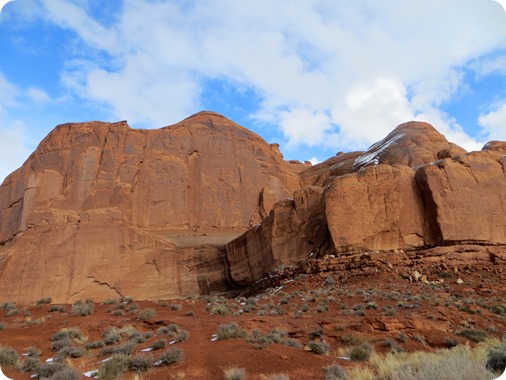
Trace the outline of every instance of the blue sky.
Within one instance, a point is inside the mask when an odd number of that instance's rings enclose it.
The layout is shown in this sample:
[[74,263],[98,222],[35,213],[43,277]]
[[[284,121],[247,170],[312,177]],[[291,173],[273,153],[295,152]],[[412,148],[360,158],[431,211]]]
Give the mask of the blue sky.
[[340,151],[362,150],[383,137],[400,123],[410,120],[423,120],[431,123],[450,140],[469,150],[480,149],[488,140],[506,140],[506,12],[494,0],[243,0],[15,0],[6,4],[0,15],[0,180],[21,165],[38,144],[56,125],[67,122],[97,120],[112,121],[127,120],[133,128],[158,128],[175,123],[200,110],[214,110],[258,133],[269,142],[278,142],[286,159],[322,161]]

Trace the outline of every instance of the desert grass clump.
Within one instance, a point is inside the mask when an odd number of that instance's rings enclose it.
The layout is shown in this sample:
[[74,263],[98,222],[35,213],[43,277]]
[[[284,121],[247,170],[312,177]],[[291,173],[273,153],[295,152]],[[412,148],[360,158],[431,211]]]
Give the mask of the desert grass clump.
[[434,353],[424,352],[420,351],[412,353],[388,354],[385,356],[373,355],[370,361],[370,365],[375,368],[377,373],[376,378],[392,380],[411,380],[434,379],[457,380],[489,380],[494,378],[494,374],[486,369],[486,365],[487,345],[482,343],[473,348],[465,345],[460,345],[450,349],[441,349]]
[[487,357],[486,368],[491,371],[497,374],[503,374],[506,368],[506,341],[503,341],[501,346],[497,347],[493,347],[488,353]]
[[95,349],[102,348],[106,345],[105,344],[103,341],[94,341],[85,344],[85,349],[87,350],[91,350]]
[[325,368],[325,380],[335,380],[346,379],[347,375],[347,371],[342,367],[335,363]]
[[266,377],[266,380],[290,380],[290,377],[285,373],[279,373],[277,374],[271,374]]
[[80,316],[87,316],[92,314],[94,310],[94,305],[93,301],[89,300],[86,301],[78,300],[72,306],[71,310],[72,314]]
[[82,348],[73,346],[66,346],[68,347],[64,347],[58,351],[58,353],[57,357],[62,358],[80,358],[83,354],[84,352]]
[[166,347],[166,339],[161,339],[154,341],[151,346],[152,349],[154,350],[158,350]]
[[19,365],[18,363],[17,369],[21,372],[35,372],[41,363],[38,357],[33,357],[27,356]]
[[128,355],[132,354],[137,344],[135,341],[130,340],[122,344],[112,346],[108,346],[104,348],[100,351],[100,355],[103,356],[114,354],[119,354]]
[[177,311],[182,309],[182,305],[180,304],[170,304],[170,310]]
[[331,348],[331,347],[327,342],[323,341],[310,341],[309,343],[308,341],[308,346],[311,352],[317,355],[326,355],[330,352]]
[[154,363],[154,359],[153,355],[149,354],[140,354],[131,358],[130,363],[130,369],[138,373],[145,372],[152,368]]
[[350,352],[350,359],[354,361],[368,361],[371,356],[372,350],[371,346],[367,343],[363,343],[359,346],[353,348]]
[[234,321],[233,323],[220,325],[218,328],[217,334],[218,340],[235,339],[240,338],[244,338],[247,336],[247,332],[236,323]]
[[140,311],[137,316],[137,320],[144,321],[148,321],[153,318],[157,315],[156,311],[152,308],[148,308]]
[[457,331],[457,335],[462,336],[472,341],[477,342],[481,342],[485,341],[488,337],[488,335],[485,331],[477,329],[466,328],[458,332]]
[[247,375],[245,369],[243,368],[239,368],[235,366],[231,366],[223,369],[223,379],[226,380],[245,380]]
[[54,312],[65,313],[65,306],[61,305],[51,305],[48,311],[50,312]]
[[50,297],[44,297],[40,299],[36,302],[37,305],[50,304],[51,304],[52,300],[52,298]]
[[117,379],[121,377],[123,373],[127,372],[130,366],[130,356],[123,354],[115,354],[107,361],[102,363],[98,371],[98,378],[102,380],[108,380]]
[[5,324],[4,323],[0,323],[0,330],[1,330],[5,329]]
[[81,378],[81,373],[76,370],[73,368],[66,366],[56,372],[47,379],[50,380],[80,380]]
[[19,360],[19,356],[16,351],[12,348],[7,346],[0,346],[0,367],[9,367],[13,366],[17,364]]
[[178,363],[184,360],[184,350],[180,348],[176,347],[172,347],[163,352],[160,356],[159,361],[161,365],[170,365]]

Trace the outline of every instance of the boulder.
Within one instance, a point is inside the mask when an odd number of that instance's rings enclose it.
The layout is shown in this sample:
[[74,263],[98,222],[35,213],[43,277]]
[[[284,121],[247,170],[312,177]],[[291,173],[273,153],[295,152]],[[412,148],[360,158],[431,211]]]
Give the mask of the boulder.
[[501,144],[496,144],[496,149],[487,149],[437,161],[433,164],[424,166],[418,169],[416,173],[416,180],[424,195],[429,221],[436,244],[445,244],[463,242],[498,243],[506,244],[506,174],[504,170],[504,156],[498,151]]
[[381,164],[362,169],[357,173],[350,174],[334,178],[325,193],[325,210],[328,226],[336,251],[341,252],[364,250],[380,250],[411,249],[421,247],[430,243],[430,237],[426,232],[425,211],[421,193],[415,182],[413,169],[407,166],[398,165],[394,166]]

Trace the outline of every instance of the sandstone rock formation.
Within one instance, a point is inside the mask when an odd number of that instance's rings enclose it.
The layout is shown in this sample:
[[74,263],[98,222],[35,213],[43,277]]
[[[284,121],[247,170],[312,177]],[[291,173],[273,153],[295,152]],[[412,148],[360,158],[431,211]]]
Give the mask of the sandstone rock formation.
[[0,188],[0,298],[6,301],[31,302],[50,294],[55,302],[68,302],[87,296],[101,298],[120,294],[149,299],[194,294],[225,287],[222,245],[252,225],[259,223],[276,201],[290,197],[293,191],[301,187],[298,173],[309,165],[284,161],[277,146],[267,144],[262,138],[218,114],[203,111],[175,125],[156,130],[131,129],[126,122],[113,123],[91,122],[58,126],[45,138],[23,166],[7,178]]
[[126,122],[112,123],[93,122],[61,125],[49,134],[21,168],[9,176],[0,187],[0,301],[32,302],[50,295],[55,302],[70,302],[89,297],[99,300],[120,295],[130,295],[137,299],[156,299],[199,294],[250,285],[278,268],[328,255],[346,256],[363,252],[387,252],[391,255],[450,244],[506,244],[506,142],[489,142],[481,152],[466,153],[426,123],[410,122],[400,125],[384,139],[363,152],[341,153],[318,165],[283,160],[278,144],[268,144],[262,138],[218,114],[204,111],[174,125],[156,130],[132,130]]
[[[340,154],[299,174],[304,186],[324,186],[320,202],[312,202],[306,213],[318,221],[318,229],[325,240],[316,245],[311,237],[311,224],[307,223],[303,233],[294,234],[285,230],[274,231],[271,225],[281,219],[285,226],[292,226],[288,231],[301,231],[302,226],[296,212],[296,202],[283,201],[283,205],[275,205],[273,211],[262,224],[227,245],[227,256],[233,258],[230,262],[232,278],[239,283],[255,282],[284,261],[275,259],[283,256],[283,252],[289,252],[291,258],[284,263],[307,260],[312,251],[330,255],[363,252],[414,250],[452,243],[506,244],[506,199],[505,142],[489,142],[481,152],[466,153],[463,149],[452,143],[427,123],[409,122],[399,126],[384,139],[362,153]],[[273,242],[278,237],[289,237],[290,246],[277,253]]]

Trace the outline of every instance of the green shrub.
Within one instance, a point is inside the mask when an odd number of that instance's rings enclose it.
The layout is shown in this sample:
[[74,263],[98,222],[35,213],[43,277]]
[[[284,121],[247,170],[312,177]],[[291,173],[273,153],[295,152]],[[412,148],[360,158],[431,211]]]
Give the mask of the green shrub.
[[83,354],[83,349],[79,347],[71,346],[67,346],[69,347],[64,347],[58,351],[58,357],[62,357],[67,358],[65,357],[74,358],[78,358],[82,356]]
[[120,354],[115,354],[107,361],[102,363],[98,371],[98,378],[102,380],[117,379],[124,373],[127,372],[130,366],[130,358],[128,355]]
[[477,329],[464,329],[459,332],[456,334],[462,336],[472,341],[477,342],[481,342],[485,341],[488,337],[488,335],[485,331]]
[[176,347],[172,347],[163,352],[160,356],[159,360],[162,365],[169,365],[178,363],[184,360],[184,351],[180,348]]
[[81,378],[81,373],[74,369],[67,366],[65,366],[65,367],[56,372],[47,379],[50,380],[80,380]]
[[50,304],[52,302],[52,298],[50,297],[45,297],[43,298],[42,298],[37,301],[37,305],[48,304]]
[[130,340],[130,341],[118,345],[110,346],[104,348],[100,351],[100,355],[102,356],[114,354],[119,354],[128,355],[132,354],[136,346],[137,345],[135,341]]
[[234,339],[239,338],[244,338],[248,335],[247,334],[246,330],[245,330],[240,327],[239,327],[237,323],[233,322],[234,323],[227,324],[223,324],[219,326],[217,333],[218,340]]
[[38,357],[33,357],[27,356],[18,366],[18,370],[21,372],[35,372],[38,368],[41,363]]
[[84,345],[86,350],[90,350],[99,348],[103,348],[105,345],[106,344],[102,341],[93,341],[95,342],[90,342]]
[[347,373],[347,371],[339,365],[335,363],[325,368],[325,380],[333,380],[346,379]]
[[367,361],[371,357],[372,349],[370,345],[366,343],[364,343],[359,346],[352,349],[350,353],[350,359],[354,361]]
[[94,310],[94,305],[92,301],[88,300],[86,302],[79,300],[78,299],[72,306],[71,310],[72,314],[80,316],[87,316],[92,314]]
[[149,309],[144,309],[139,312],[137,318],[138,320],[143,321],[147,321],[151,319],[157,315],[156,311],[152,308],[147,308]]
[[50,363],[42,363],[37,367],[36,372],[39,376],[39,378],[50,378],[58,372],[63,370],[67,367],[62,363],[58,362],[54,362]]
[[0,346],[0,367],[9,367],[13,366],[17,364],[19,360],[19,357],[17,353],[13,348],[6,346]]
[[15,315],[19,313],[19,310],[16,308],[11,308],[13,309],[8,309],[7,314],[6,312],[6,316],[11,316]]
[[134,371],[139,373],[140,372],[145,372],[149,370],[149,369],[153,367],[154,359],[153,355],[149,354],[140,354],[131,358],[130,363],[130,368]]
[[152,343],[151,347],[153,350],[157,350],[160,349],[165,348],[166,344],[166,339],[159,339]]
[[61,305],[51,305],[49,309],[49,312],[57,312],[64,313],[65,311],[65,306]]
[[182,309],[182,305],[180,304],[171,304],[170,307],[171,310],[176,311],[177,311]]
[[309,347],[311,352],[318,355],[326,355],[330,352],[331,348],[329,344],[324,341],[311,341],[308,343],[308,347]]
[[68,338],[62,338],[51,343],[51,350],[54,351],[59,351],[67,347],[69,347],[72,345],[72,341]]

